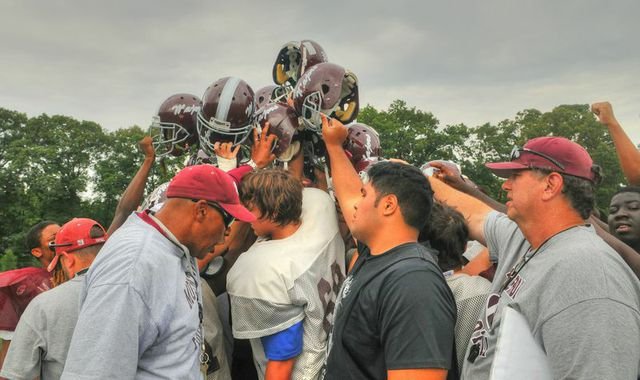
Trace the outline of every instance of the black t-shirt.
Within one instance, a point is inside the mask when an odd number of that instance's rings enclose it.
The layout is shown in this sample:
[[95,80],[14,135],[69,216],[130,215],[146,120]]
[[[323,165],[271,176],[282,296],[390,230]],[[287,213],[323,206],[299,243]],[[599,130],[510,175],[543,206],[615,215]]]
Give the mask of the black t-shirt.
[[[452,294],[431,253],[424,247],[416,243],[408,243],[396,247],[380,255],[371,255],[368,246],[358,244],[359,257],[341,289],[337,303],[333,329],[328,345],[328,354],[325,371],[325,379],[386,379],[387,370],[402,369],[438,368],[450,369],[453,365],[454,330],[456,318],[456,305]],[[453,370],[448,378],[457,378],[457,371]]]

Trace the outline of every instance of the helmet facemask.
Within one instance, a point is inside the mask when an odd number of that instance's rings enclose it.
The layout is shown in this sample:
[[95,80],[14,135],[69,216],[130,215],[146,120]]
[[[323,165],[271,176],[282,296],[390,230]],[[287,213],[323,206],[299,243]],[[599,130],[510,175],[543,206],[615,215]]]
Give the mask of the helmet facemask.
[[156,116],[152,117],[152,122],[149,128],[149,134],[152,138],[152,144],[157,157],[163,157],[172,154],[181,153],[189,149],[187,142],[191,134],[182,126],[180,124],[167,122],[161,122],[160,116]]
[[241,144],[246,140],[252,128],[252,123],[250,122],[243,126],[233,129],[230,122],[217,119],[213,116],[207,121],[201,110],[197,116],[197,130],[200,141],[201,148],[210,155],[214,155],[214,145],[216,141],[227,142],[231,142],[233,147],[234,146]]
[[317,133],[321,133],[322,127],[321,111],[320,107],[321,101],[321,94],[319,90],[308,95],[304,100],[302,106],[302,114],[301,119],[305,128],[312,131]]

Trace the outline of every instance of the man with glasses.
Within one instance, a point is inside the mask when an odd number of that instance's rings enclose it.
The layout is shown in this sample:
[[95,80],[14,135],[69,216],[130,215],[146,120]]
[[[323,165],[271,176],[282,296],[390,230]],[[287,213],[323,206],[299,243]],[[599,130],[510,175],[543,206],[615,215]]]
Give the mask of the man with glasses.
[[223,240],[228,227],[235,218],[245,222],[252,222],[255,218],[240,202],[236,184],[233,177],[212,165],[194,165],[181,170],[168,185],[165,204],[157,213],[145,212],[132,214],[123,226],[113,234],[87,274],[81,301],[80,312],[62,379],[95,378],[166,378],[171,379],[202,378],[209,365],[215,366],[204,342],[201,285],[195,259],[203,257]]
[[[437,197],[460,210],[469,222],[471,237],[486,245],[498,266],[490,294],[477,322],[468,347],[462,373],[465,379],[487,379],[499,370],[494,364],[500,343],[502,316],[506,307],[511,307],[524,316],[533,337],[545,352],[554,378],[636,379],[640,365],[640,299],[640,283],[626,263],[585,222],[594,206],[595,186],[599,179],[599,172],[585,149],[570,140],[559,137],[540,137],[528,141],[523,148],[514,149],[508,162],[485,164],[494,174],[507,179],[501,187],[507,192],[506,215],[496,212],[477,199],[457,191],[438,180],[430,179]],[[519,363],[510,362],[517,368]]]

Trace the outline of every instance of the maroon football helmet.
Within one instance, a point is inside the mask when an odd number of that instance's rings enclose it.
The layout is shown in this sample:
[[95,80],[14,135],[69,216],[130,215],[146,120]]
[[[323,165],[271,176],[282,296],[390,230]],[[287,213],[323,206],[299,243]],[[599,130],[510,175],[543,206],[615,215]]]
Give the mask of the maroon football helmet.
[[286,88],[282,86],[272,85],[268,85],[261,88],[255,92],[255,108],[256,112],[265,105],[270,102],[285,102],[287,97],[288,93]]
[[[268,121],[269,125],[269,133],[278,136],[273,148],[273,152],[279,159],[288,150],[295,137],[297,141],[297,131],[299,127],[298,121],[298,117],[294,109],[285,103],[275,103],[271,102],[259,109],[256,113],[256,123],[263,129]],[[283,161],[288,161],[291,157],[288,153]]]
[[208,155],[214,155],[214,142],[231,142],[234,146],[243,143],[251,131],[254,111],[254,93],[250,86],[242,79],[235,77],[225,77],[214,82],[204,92],[201,109],[197,116],[197,130],[201,147]]
[[273,79],[276,84],[280,86],[294,86],[302,75],[311,67],[319,63],[327,62],[328,58],[323,48],[317,42],[310,40],[303,40],[301,41],[291,41],[285,44],[279,52],[273,67]]
[[359,110],[358,87],[357,77],[353,73],[338,65],[331,63],[320,63],[311,67],[298,81],[292,95],[295,110],[301,118],[305,128],[318,133],[321,133],[321,113],[336,119],[346,124],[354,120],[357,116]]
[[299,48],[301,60],[298,70],[296,81],[309,69],[313,66],[320,63],[328,62],[327,54],[324,50],[319,44],[314,41],[310,40],[301,40]]
[[378,158],[382,156],[382,150],[378,133],[370,126],[360,123],[353,123],[348,126],[348,134],[344,144],[344,148],[349,154],[351,162],[355,167],[360,161],[369,160],[373,158]]
[[200,110],[201,102],[199,98],[194,95],[188,94],[175,94],[166,99],[160,106],[158,110],[157,115],[153,117],[149,132],[153,139],[153,146],[158,157],[162,157],[170,154],[174,156],[180,156],[192,146],[197,144],[198,139],[196,133],[197,115]]

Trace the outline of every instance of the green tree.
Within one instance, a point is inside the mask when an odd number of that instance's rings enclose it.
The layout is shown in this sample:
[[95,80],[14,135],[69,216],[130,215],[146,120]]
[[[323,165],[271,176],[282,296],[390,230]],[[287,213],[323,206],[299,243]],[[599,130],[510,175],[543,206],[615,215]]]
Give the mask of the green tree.
[[56,115],[51,117],[44,114],[37,117],[28,119],[25,115],[16,112],[0,109],[0,125],[7,127],[0,136],[2,151],[0,159],[0,181],[2,188],[2,216],[0,220],[0,251],[12,250],[18,257],[18,266],[32,265],[32,258],[23,245],[24,233],[31,226],[41,220],[48,219],[63,222],[83,213],[81,197],[86,188],[91,168],[95,161],[98,149],[104,144],[104,132],[98,124],[86,121],[78,121],[68,117]]
[[13,251],[9,249],[4,252],[4,253],[0,259],[0,272],[11,270],[17,268],[17,257],[13,252]]
[[[124,129],[120,129],[110,133],[106,137],[106,143],[99,160],[95,164],[93,176],[93,186],[86,202],[86,208],[91,211],[93,218],[99,221],[107,228],[112,220],[121,195],[127,187],[129,183],[138,170],[144,158],[138,147],[138,143],[146,133],[138,125]],[[160,184],[170,180],[182,165],[183,157],[161,159],[155,166],[147,181],[146,191],[147,195]]]
[[430,113],[419,110],[414,107],[409,107],[403,100],[394,100],[387,110],[379,111],[369,105],[363,108],[359,113],[358,121],[371,126],[379,133],[383,150],[385,157],[402,159],[414,165],[419,166],[431,160],[436,159],[456,160],[462,158],[463,152],[461,148],[469,135],[469,129],[462,124],[443,128],[439,126],[439,121]]

